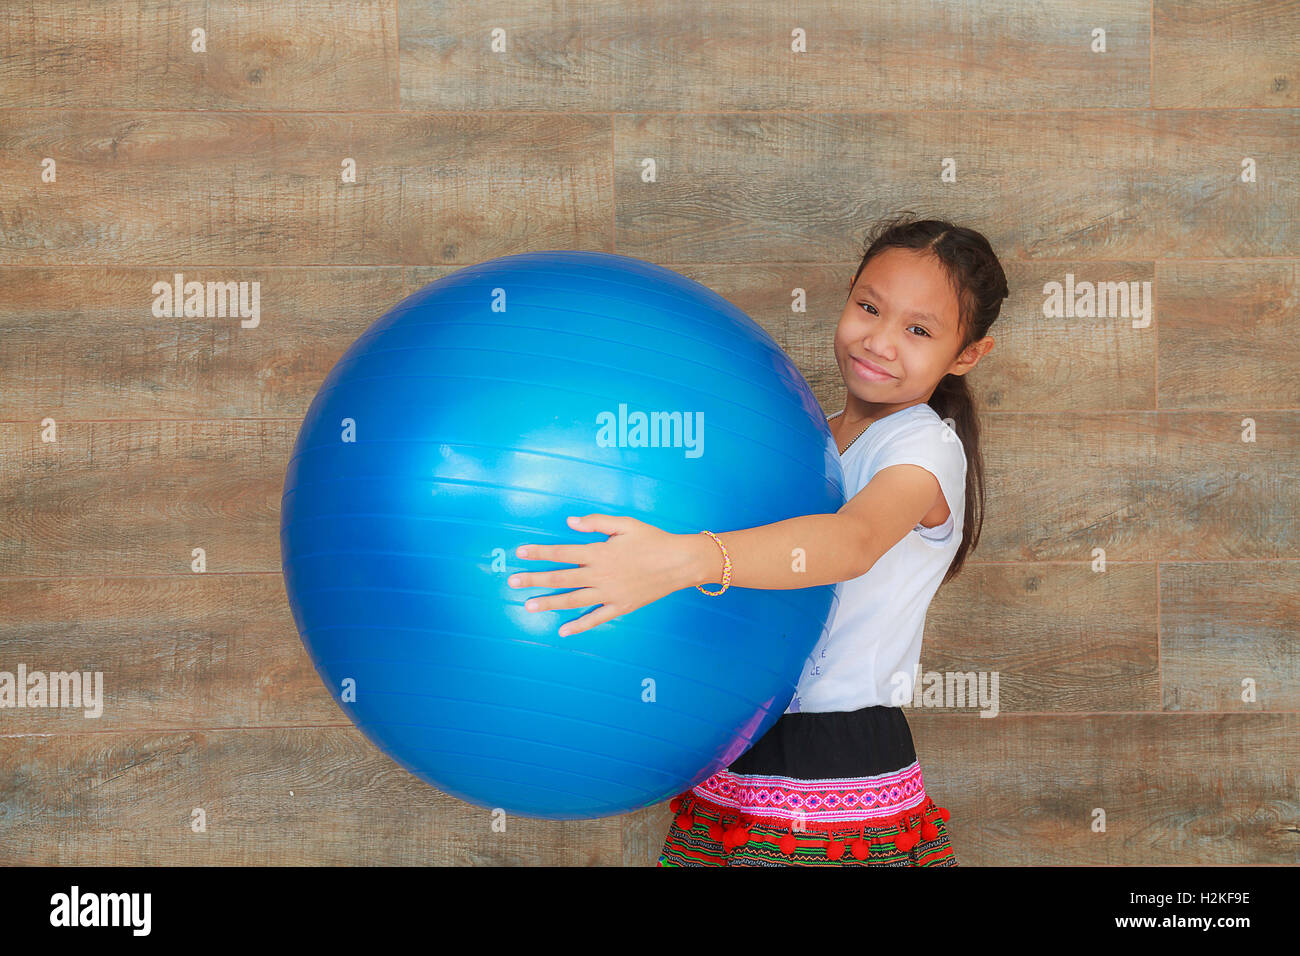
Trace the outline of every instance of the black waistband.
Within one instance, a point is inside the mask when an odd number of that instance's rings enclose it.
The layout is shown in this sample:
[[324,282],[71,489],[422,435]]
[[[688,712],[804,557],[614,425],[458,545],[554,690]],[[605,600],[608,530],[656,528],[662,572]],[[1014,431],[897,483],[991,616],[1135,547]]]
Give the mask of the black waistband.
[[806,779],[867,776],[891,772],[911,765],[916,759],[912,736],[902,708],[876,705],[852,711],[786,713],[778,720],[761,739],[732,763],[729,769],[739,774],[774,774]]

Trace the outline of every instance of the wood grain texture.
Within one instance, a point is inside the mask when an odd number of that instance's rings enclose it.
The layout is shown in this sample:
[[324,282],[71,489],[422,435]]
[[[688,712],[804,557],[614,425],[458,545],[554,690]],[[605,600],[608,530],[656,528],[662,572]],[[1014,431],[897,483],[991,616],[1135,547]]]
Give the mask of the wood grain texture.
[[[1201,864],[1210,865],[1297,864],[1295,821],[1300,814],[1300,716],[1294,714],[1133,714],[1106,716],[1008,716],[991,719],[908,711],[927,792],[951,812],[952,841],[960,863],[985,866]],[[1095,809],[1105,811],[1106,832],[1092,832]]]
[[[975,221],[1001,257],[1031,259],[1292,256],[1300,242],[1300,111],[1124,111],[907,112],[800,115],[618,115],[614,117],[616,233],[619,252],[660,261],[767,261],[788,259],[793,248],[806,261],[836,261],[848,255],[846,243],[878,211],[911,208],[925,214]],[[1243,155],[1268,173],[1256,183],[1238,183]],[[655,159],[657,181],[642,181],[642,159]],[[954,160],[957,182],[941,182],[941,162]],[[961,217],[950,215],[959,195]]]
[[[0,264],[221,265],[371,265],[467,263],[532,248],[605,247],[608,242],[611,180],[608,119],[578,116],[508,118],[503,116],[317,115],[184,112],[172,113],[63,111],[55,124],[38,111],[0,109],[0,175],[10,186],[6,207],[13,210],[0,234]],[[58,183],[40,182],[40,162],[48,156],[58,163]],[[341,182],[343,160],[356,160],[357,182]]]
[[1262,108],[1300,105],[1300,61],[1296,46],[1300,31],[1300,5],[1290,0],[1235,0],[1231,4],[1215,0],[1153,0],[1151,7],[1153,18],[1153,106],[1172,108],[1255,107]]
[[[665,0],[652,8],[631,4],[523,5],[505,0],[430,3],[400,2],[401,103],[407,109],[593,111],[782,111],[860,109],[950,109],[957,89],[964,108],[1136,107],[1149,105],[1149,6],[1129,0],[1095,0],[1084,9],[1069,0],[1049,0],[1029,5],[1008,1],[948,4],[868,4],[846,0],[815,0],[793,7],[775,2],[721,5]],[[1107,53],[1090,53],[1091,29],[1101,24],[1110,32]],[[492,29],[504,30],[505,53],[495,53],[490,44]],[[795,30],[805,35],[807,54],[792,53]]]
[[[395,303],[405,295],[406,277],[401,266],[365,268],[330,267],[299,269],[244,267],[189,267],[181,263],[172,268],[102,267],[57,268],[24,266],[0,270],[0,421],[28,421],[48,415],[59,421],[254,419],[259,418],[301,419],[322,380],[350,343],[381,315],[379,303]],[[246,329],[234,315],[155,317],[152,311],[154,282],[174,283],[178,271],[187,282],[258,284],[258,326]]]
[[[40,0],[6,6],[0,21],[0,106],[56,108],[81,107],[186,110],[211,109],[344,110],[392,109],[396,106],[397,82],[395,0],[293,0],[218,2],[203,0],[119,0],[110,4],[87,0]],[[194,30],[205,31],[206,53],[194,51]]]
[[[1296,654],[1296,638],[1300,631],[1300,565],[1293,561],[1170,564],[1161,567],[1160,591],[1163,706],[1168,711],[1215,710],[1219,711],[1270,712],[1300,710],[1300,660]],[[1253,682],[1255,701],[1243,700],[1243,681]]]
[[103,733],[125,730],[153,731],[266,726],[349,726],[348,719],[321,681],[297,638],[280,574],[217,573],[96,577],[83,575],[25,580],[0,578],[0,605],[6,609],[0,637],[4,653],[0,668],[13,673],[20,662],[28,671],[102,673],[103,707],[98,717],[68,706],[2,710],[6,734]]
[[[493,815],[428,787],[382,754],[353,727],[263,728],[152,733],[83,733],[0,741],[0,807],[5,810],[5,839],[0,845],[0,864],[193,865],[616,865],[620,863],[620,817],[571,823],[506,817],[505,832],[493,832]],[[191,831],[194,809],[205,812],[207,832]]]
[[[989,511],[978,551],[928,611],[922,671],[999,675],[998,718],[947,702],[907,707],[928,791],[949,811],[956,855],[966,865],[1300,864],[1300,609],[1300,376],[1296,353],[1300,319],[1300,5],[1286,0],[1136,0],[861,4],[854,2],[635,5],[398,0],[181,3],[34,0],[0,12],[0,499],[0,669],[102,671],[104,712],[0,707],[0,864],[653,865],[669,821],[667,804],[587,824],[516,820],[494,833],[491,815],[421,783],[364,740],[321,684],[295,631],[281,576],[278,529],[283,475],[300,422],[322,380],[353,340],[402,297],[462,266],[525,250],[588,249],[647,258],[709,285],[755,318],[795,360],[827,414],[844,407],[844,385],[830,345],[867,224],[905,207],[973,226],[990,237],[1012,289],[992,333],[997,345],[969,379],[982,413]],[[1123,315],[1053,317],[1043,310],[1046,287],[1067,280],[1150,284],[1156,313],[1145,328]],[[228,316],[153,316],[153,282],[258,282],[259,326]],[[208,53],[190,52],[193,28],[207,30]],[[1090,52],[1093,28],[1106,29],[1107,52]],[[207,833],[191,832],[193,808],[207,811]],[[790,52],[793,30],[806,31],[808,53]],[[45,418],[57,423],[58,442],[40,441]],[[1106,833],[1089,828],[1096,807],[1107,811]],[[206,551],[206,573],[190,570],[195,547]],[[357,182],[340,181],[346,158],[357,162]],[[1240,181],[1247,156],[1259,179]]]
[[1300,408],[1300,265],[1294,260],[1238,262],[1159,262],[1160,319],[1158,356],[1160,408]]
[[57,443],[40,442],[34,427],[0,423],[0,509],[14,518],[0,544],[0,576],[34,577],[127,574],[188,574],[194,548],[204,548],[208,572],[272,571],[280,568],[278,521],[284,477],[298,425],[284,420],[174,421],[64,422]]
[[[979,550],[982,560],[1091,560],[1093,548],[1102,548],[1111,561],[1187,561],[1295,559],[1300,540],[1296,504],[1300,499],[1300,472],[1296,467],[1300,436],[1300,412],[1243,410],[1239,412],[1173,412],[986,414],[983,423],[991,500],[1016,503],[1016,507],[991,508]],[[1257,441],[1243,442],[1243,420],[1256,421]]]
[[[946,709],[975,714],[982,709],[1003,713],[1154,711],[1160,710],[1160,630],[1157,618],[1157,583],[1154,563],[1111,564],[1101,573],[1082,563],[982,563],[974,564],[938,592],[930,605],[919,668],[922,674],[955,674],[998,675],[996,708],[989,708],[972,701],[962,708],[946,695],[934,701]],[[912,708],[929,708],[924,695]]]

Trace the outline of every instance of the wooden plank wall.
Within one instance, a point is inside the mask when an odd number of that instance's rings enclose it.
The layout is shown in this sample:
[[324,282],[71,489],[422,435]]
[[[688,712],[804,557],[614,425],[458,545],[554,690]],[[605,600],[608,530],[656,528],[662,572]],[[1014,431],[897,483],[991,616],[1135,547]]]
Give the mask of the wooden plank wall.
[[[954,846],[963,864],[1300,863],[1300,564],[1300,269],[1300,2],[1173,0],[744,3],[560,4],[510,0],[230,3],[213,0],[31,1],[0,14],[0,668],[102,670],[108,698],[100,718],[50,709],[0,710],[0,863],[650,864],[668,825],[667,805],[590,824],[515,820],[495,834],[487,814],[421,784],[367,744],[318,681],[293,627],[278,564],[279,493],[295,429],[331,364],[386,305],[453,269],[507,253],[558,247],[611,251],[660,262],[714,287],[763,323],[799,363],[829,413],[844,399],[829,340],[870,219],[906,207],[976,225],[1004,258],[1013,293],[993,331],[998,346],[970,378],[984,408],[990,510],[980,549],[930,609],[923,668],[1000,673],[1000,712],[914,706],[909,712],[929,790],[950,812]],[[153,317],[151,284],[180,272],[188,279],[261,282],[260,320]],[[1046,317],[1044,285],[1067,278],[1151,283],[1153,319]],[[808,290],[808,313],[790,313],[791,288]],[[657,182],[641,181],[642,158],[656,159]],[[340,181],[345,158],[356,160],[356,183]],[[193,548],[205,549],[206,572],[191,571]]]

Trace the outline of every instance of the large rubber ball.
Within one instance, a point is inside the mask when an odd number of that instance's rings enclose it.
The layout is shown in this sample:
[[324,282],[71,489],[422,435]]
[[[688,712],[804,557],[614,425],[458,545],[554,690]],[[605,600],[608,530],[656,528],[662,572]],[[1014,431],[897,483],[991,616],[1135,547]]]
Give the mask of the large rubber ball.
[[[367,329],[332,368],[306,414],[285,475],[281,532],[283,572],[295,623],[322,681],[365,736],[405,769],[442,791],[475,805],[548,820],[596,818],[654,805],[724,769],[763,735],[789,705],[805,660],[832,620],[838,593],[834,584],[784,590],[732,587],[715,597],[690,586],[590,630],[561,638],[557,629],[593,608],[527,612],[524,600],[567,589],[509,588],[509,574],[574,567],[515,556],[521,543],[584,544],[607,537],[569,529],[566,516],[596,513],[630,516],[677,535],[733,531],[841,508],[845,498],[838,452],[818,403],[792,361],[763,329],[717,293],[670,270],[630,257],[576,250],[510,255],[456,271],[410,295]],[[797,566],[810,541],[769,559]]]

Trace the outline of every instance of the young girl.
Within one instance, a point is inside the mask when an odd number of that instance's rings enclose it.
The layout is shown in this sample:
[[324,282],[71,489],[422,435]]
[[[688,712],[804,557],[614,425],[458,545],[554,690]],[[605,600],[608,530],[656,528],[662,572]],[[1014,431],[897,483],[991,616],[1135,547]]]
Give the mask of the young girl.
[[[725,587],[800,588],[844,581],[832,626],[810,655],[788,708],[764,736],[729,766],[670,801],[674,817],[657,863],[661,866],[738,865],[957,865],[946,826],[950,814],[927,795],[902,704],[911,701],[927,608],[938,587],[957,574],[978,539],[984,506],[977,412],[965,376],[994,345],[987,333],[1009,291],[1002,267],[984,236],[966,227],[905,215],[876,224],[870,235],[836,331],[833,347],[847,391],[843,410],[828,419],[840,452],[849,501],[834,515],[809,515],[741,531],[675,535],[625,516],[592,515],[569,519],[574,529],[609,534],[607,541],[584,545],[522,546],[519,557],[579,564],[577,569],[512,575],[511,587],[570,587],[578,590],[525,602],[529,611],[602,605],[558,632],[571,635],[642,606],[681,587],[719,582]],[[798,546],[808,554],[806,570],[792,570],[788,556]]]

